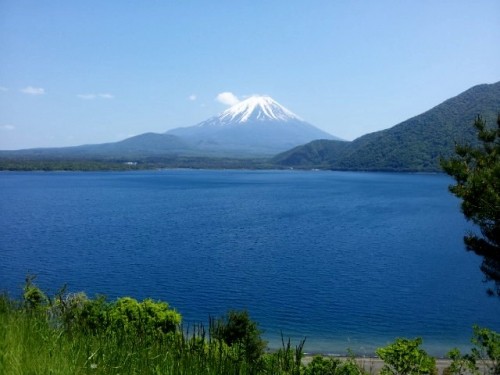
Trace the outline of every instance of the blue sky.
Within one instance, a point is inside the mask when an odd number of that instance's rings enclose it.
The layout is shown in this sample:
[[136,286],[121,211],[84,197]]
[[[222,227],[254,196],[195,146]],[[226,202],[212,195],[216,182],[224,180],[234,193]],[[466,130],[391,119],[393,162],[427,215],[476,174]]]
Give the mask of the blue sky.
[[231,93],[240,99],[253,94],[267,94],[312,124],[339,137],[350,140],[367,133],[387,128],[416,115],[477,84],[500,81],[500,0],[460,1],[331,1],[272,0],[264,1],[159,1],[92,1],[48,1],[0,0],[0,149],[12,149],[110,142],[146,132],[164,132],[174,127],[194,125],[226,109],[227,105],[216,99],[221,92]]

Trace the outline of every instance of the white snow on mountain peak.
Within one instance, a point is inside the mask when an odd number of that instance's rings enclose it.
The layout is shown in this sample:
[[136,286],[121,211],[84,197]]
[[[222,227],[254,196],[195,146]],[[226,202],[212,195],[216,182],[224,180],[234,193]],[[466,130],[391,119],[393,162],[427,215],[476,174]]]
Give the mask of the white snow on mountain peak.
[[217,117],[222,123],[231,122],[243,123],[250,120],[267,121],[276,121],[303,120],[298,116],[268,96],[264,96],[254,95],[238,103],[226,110]]

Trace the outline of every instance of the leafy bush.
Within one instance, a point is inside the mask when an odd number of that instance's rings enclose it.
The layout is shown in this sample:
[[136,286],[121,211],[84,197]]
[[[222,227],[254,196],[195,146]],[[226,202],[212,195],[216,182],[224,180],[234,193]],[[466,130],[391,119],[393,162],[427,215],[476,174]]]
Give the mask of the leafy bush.
[[39,311],[47,307],[49,303],[49,298],[32,282],[37,276],[28,275],[25,280],[25,285],[23,289],[23,297],[24,305],[27,310],[34,311]]
[[155,302],[150,299],[146,299],[142,303],[130,297],[124,297],[117,300],[109,309],[109,317],[110,327],[115,330],[143,336],[147,334],[154,336],[175,331],[181,322],[181,315],[173,310],[169,309],[169,305],[165,302]]
[[338,375],[365,375],[367,374],[364,370],[356,361],[354,355],[350,355],[347,360],[343,361],[337,369],[335,374]]
[[413,340],[402,338],[398,338],[395,342],[383,348],[380,348],[376,350],[377,355],[383,360],[385,364],[381,371],[381,375],[414,375],[433,374],[437,373],[435,363],[435,359],[429,356],[420,346],[422,343],[422,338],[417,338]]
[[356,359],[350,350],[347,360],[341,360],[337,358],[330,357],[326,357],[319,355],[314,356],[312,361],[307,366],[304,371],[304,375],[363,375],[367,374],[363,368],[356,360]]
[[453,375],[478,374],[478,369],[476,365],[476,360],[474,356],[470,355],[462,355],[459,349],[454,348],[447,354],[448,358],[452,361],[450,365],[444,370],[443,375]]
[[305,375],[336,375],[337,371],[341,364],[340,359],[335,358],[331,357],[327,358],[321,355],[315,355],[312,360],[307,366],[305,370]]
[[473,326],[473,337],[471,341],[474,346],[471,351],[471,354],[462,355],[459,350],[455,348],[448,353],[448,356],[452,361],[449,367],[445,370],[445,374],[461,375],[464,374],[480,374],[478,363],[482,362],[482,373],[494,375],[500,374],[500,334],[490,329],[477,326]]
[[491,374],[495,375],[500,374],[500,333],[499,333],[487,328],[476,326],[473,327],[473,337],[471,341],[475,346],[472,350],[472,354],[476,360],[482,361]]

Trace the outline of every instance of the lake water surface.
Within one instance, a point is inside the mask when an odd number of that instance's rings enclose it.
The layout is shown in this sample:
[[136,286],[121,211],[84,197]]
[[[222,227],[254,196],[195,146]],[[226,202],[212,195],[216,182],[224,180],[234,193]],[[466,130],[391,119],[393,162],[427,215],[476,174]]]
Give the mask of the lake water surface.
[[426,348],[435,355],[443,355],[454,346],[467,347],[475,323],[500,331],[500,300],[486,297],[479,257],[464,250],[462,235],[471,228],[459,211],[459,201],[446,190],[451,179],[442,175],[329,172],[265,171],[212,171],[167,170],[162,171],[119,173],[0,173],[0,288],[17,297],[27,273],[38,274],[37,282],[42,288],[53,292],[66,283],[71,291],[84,290],[90,297],[100,292],[111,298],[128,295],[140,299],[150,297],[167,301],[181,313],[186,324],[206,321],[209,315],[221,315],[229,309],[247,309],[264,330],[271,347],[280,346],[280,332],[296,341],[307,336],[305,351],[312,352],[344,353],[348,347],[360,354],[368,354],[398,337],[422,337]]

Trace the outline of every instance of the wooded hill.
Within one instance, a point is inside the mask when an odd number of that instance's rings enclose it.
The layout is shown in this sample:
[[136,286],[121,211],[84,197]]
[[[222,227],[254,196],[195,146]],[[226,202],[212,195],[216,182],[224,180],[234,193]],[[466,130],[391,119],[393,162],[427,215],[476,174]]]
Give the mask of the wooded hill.
[[440,171],[439,160],[451,156],[454,152],[455,142],[476,144],[476,136],[473,124],[475,117],[479,114],[493,127],[500,109],[500,82],[493,84],[484,84],[476,86],[450,99],[422,114],[407,120],[389,129],[367,134],[351,142],[317,140],[277,155],[271,160],[275,164],[283,167],[332,169],[339,170],[407,171]]

